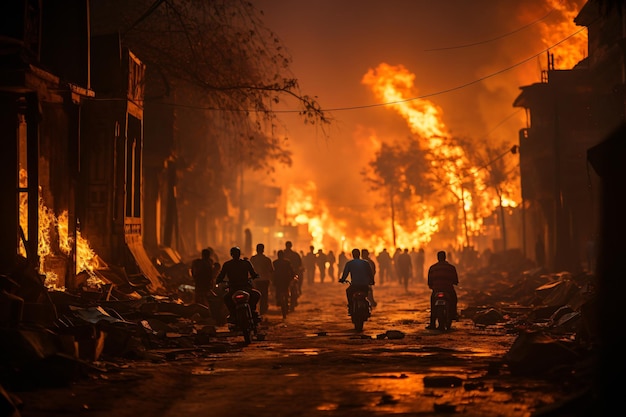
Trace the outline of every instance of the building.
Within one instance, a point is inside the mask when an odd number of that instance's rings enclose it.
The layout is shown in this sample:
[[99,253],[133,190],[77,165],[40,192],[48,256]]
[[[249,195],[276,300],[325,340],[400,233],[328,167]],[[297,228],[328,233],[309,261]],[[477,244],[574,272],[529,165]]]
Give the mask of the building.
[[529,237],[528,244],[533,245],[536,239],[544,243],[548,269],[555,271],[578,271],[584,268],[591,269],[588,260],[589,249],[594,247],[599,235],[600,180],[587,162],[587,150],[599,144],[624,121],[625,49],[626,8],[622,2],[589,1],[581,10],[574,22],[588,28],[588,57],[569,70],[555,70],[548,51],[548,67],[540,83],[521,87],[522,92],[514,101],[514,106],[526,108],[530,124],[520,131],[520,167],[523,205],[525,212],[525,233]]

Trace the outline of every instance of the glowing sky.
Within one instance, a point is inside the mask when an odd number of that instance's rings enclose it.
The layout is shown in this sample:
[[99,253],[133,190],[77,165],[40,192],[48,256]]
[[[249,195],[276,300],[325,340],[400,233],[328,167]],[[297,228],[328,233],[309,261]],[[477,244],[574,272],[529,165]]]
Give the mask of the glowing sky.
[[[306,125],[294,114],[286,113],[281,115],[294,157],[294,167],[279,172],[275,184],[315,182],[318,197],[330,207],[372,207],[375,197],[369,193],[359,173],[375,153],[371,138],[390,139],[405,137],[411,133],[406,121],[387,106],[380,106],[370,88],[362,83],[364,75],[381,64],[401,65],[414,75],[415,96],[425,96],[442,110],[442,119],[451,134],[462,137],[478,138],[513,144],[517,143],[517,131],[526,124],[524,111],[511,105],[523,86],[541,81],[541,69],[546,69],[545,49],[580,29],[571,22],[584,1],[574,0],[563,2],[543,0],[449,0],[443,1],[415,0],[328,0],[305,1],[283,0],[252,0],[253,4],[263,11],[265,24],[276,33],[293,57],[292,70],[305,94],[317,96],[322,107],[330,110],[335,121],[325,134],[314,126]],[[575,37],[559,46],[581,48]],[[557,54],[556,67],[570,68]]]

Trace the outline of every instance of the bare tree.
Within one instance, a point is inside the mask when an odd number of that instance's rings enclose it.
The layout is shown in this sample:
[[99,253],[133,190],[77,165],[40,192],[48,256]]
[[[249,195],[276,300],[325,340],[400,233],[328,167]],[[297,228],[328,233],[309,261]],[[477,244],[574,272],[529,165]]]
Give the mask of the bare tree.
[[410,225],[415,222],[415,214],[412,209],[414,201],[423,201],[431,194],[433,190],[429,180],[428,165],[425,152],[420,147],[415,138],[408,137],[406,141],[391,144],[383,143],[374,158],[362,172],[365,179],[370,185],[371,189],[375,191],[382,191],[387,199],[384,206],[389,206],[393,246],[396,247],[396,225],[398,221],[406,229],[410,229]]

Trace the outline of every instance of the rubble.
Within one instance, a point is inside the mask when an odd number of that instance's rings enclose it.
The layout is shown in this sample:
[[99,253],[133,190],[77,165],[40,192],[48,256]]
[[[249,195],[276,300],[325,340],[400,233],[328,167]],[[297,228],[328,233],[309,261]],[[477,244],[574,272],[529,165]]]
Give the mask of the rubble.
[[[222,295],[215,294],[215,305],[210,308],[190,302],[193,294],[181,296],[181,287],[190,286],[187,267],[183,265],[160,263],[160,271],[176,271],[177,277],[168,282],[167,289],[171,295],[150,294],[146,289],[147,282],[136,278],[132,281],[115,269],[93,272],[103,281],[100,286],[90,288],[86,284],[75,292],[46,289],[41,277],[23,265],[15,274],[0,277],[0,296],[2,300],[0,337],[4,340],[1,348],[0,385],[8,390],[67,384],[92,373],[106,374],[114,363],[130,360],[172,361],[188,357],[199,357],[240,348],[221,340],[216,327],[223,325],[223,318],[215,314]],[[565,273],[549,274],[539,269],[517,272],[492,270],[479,271],[463,280],[460,296],[463,304],[462,317],[473,321],[475,326],[484,329],[497,328],[518,336],[498,367],[506,367],[511,375],[548,377],[557,376],[588,375],[598,338],[595,323],[595,293],[594,276]],[[404,333],[391,330],[376,336],[379,340],[405,338]],[[0,404],[12,404],[9,394],[1,396]],[[438,384],[437,380],[427,380],[424,384]]]

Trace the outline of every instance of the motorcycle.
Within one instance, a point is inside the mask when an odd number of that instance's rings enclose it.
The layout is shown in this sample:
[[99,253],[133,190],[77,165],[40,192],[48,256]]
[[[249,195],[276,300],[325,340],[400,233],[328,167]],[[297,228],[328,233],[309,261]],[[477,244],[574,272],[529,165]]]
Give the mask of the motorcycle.
[[[353,294],[352,299],[352,305],[351,320],[354,325],[355,330],[359,332],[363,330],[364,322],[368,320],[371,316],[371,305],[369,300],[367,291],[358,291]],[[350,286],[352,281],[346,281]]]
[[237,290],[231,296],[235,306],[235,314],[234,323],[229,323],[229,327],[231,330],[238,331],[242,333],[246,344],[250,344],[253,336],[257,336],[258,332],[258,326],[259,318],[252,310],[249,303],[250,297],[250,293],[244,290]]
[[432,313],[433,317],[433,321],[435,324],[437,329],[446,331],[450,329],[452,324],[452,313],[450,310],[451,304],[447,294],[442,291],[437,291],[434,295],[433,309]]

